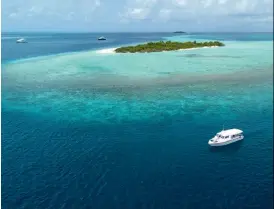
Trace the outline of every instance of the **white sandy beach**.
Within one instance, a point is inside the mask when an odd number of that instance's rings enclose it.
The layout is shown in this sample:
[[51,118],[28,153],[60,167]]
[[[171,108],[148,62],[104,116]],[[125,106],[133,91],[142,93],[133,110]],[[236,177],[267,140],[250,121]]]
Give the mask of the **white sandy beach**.
[[177,50],[179,51],[192,50],[204,48],[216,48],[220,46],[206,46],[204,47],[198,47],[194,48],[182,49]]
[[111,54],[115,53],[115,49],[118,49],[116,48],[108,48],[104,49],[101,49],[96,51],[96,53],[101,54]]

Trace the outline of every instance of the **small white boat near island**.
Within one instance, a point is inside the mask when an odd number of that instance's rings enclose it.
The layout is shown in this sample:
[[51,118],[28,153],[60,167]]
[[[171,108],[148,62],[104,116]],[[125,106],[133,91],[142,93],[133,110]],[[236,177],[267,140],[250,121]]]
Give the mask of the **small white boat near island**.
[[222,146],[226,145],[242,140],[244,138],[243,133],[243,131],[239,129],[237,129],[233,128],[235,129],[222,130],[222,131],[217,133],[213,138],[208,141],[208,144],[211,146]]
[[27,43],[27,41],[23,38],[19,38],[21,39],[16,40],[16,43]]
[[98,40],[106,40],[106,38],[102,36],[103,37],[99,37]]

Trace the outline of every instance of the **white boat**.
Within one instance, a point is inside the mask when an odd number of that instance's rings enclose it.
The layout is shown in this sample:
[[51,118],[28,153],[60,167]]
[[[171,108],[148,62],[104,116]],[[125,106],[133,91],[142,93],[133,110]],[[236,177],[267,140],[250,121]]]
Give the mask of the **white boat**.
[[23,38],[21,38],[17,40],[16,43],[27,43],[27,41]]
[[106,40],[106,38],[102,36],[103,37],[99,37],[98,40]]
[[236,129],[235,128],[233,129],[223,130],[215,135],[213,138],[208,141],[208,144],[211,146],[222,146],[226,145],[242,140],[244,138],[242,130]]

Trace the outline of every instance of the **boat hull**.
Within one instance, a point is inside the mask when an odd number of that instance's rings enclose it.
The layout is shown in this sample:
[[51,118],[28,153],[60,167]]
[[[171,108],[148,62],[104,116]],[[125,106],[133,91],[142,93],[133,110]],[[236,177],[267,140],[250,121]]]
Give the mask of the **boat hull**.
[[237,138],[236,138],[232,140],[230,140],[223,142],[213,142],[209,141],[208,143],[210,146],[214,146],[215,147],[228,145],[234,143],[238,141],[240,141],[244,139],[244,136],[241,137]]
[[16,43],[27,43],[27,41],[25,40],[20,40],[16,41]]

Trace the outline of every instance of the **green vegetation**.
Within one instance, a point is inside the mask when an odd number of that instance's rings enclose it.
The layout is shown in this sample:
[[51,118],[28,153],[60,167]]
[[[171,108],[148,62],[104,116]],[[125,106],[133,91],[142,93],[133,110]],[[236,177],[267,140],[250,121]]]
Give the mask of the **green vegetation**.
[[165,41],[161,41],[159,42],[151,42],[134,46],[121,47],[116,49],[115,52],[122,53],[131,53],[142,52],[140,53],[148,52],[152,52],[171,51],[183,49],[186,49],[203,47],[222,46],[224,46],[224,44],[218,41],[202,42],[195,42],[197,41],[189,42],[173,42],[169,41],[163,42]]

